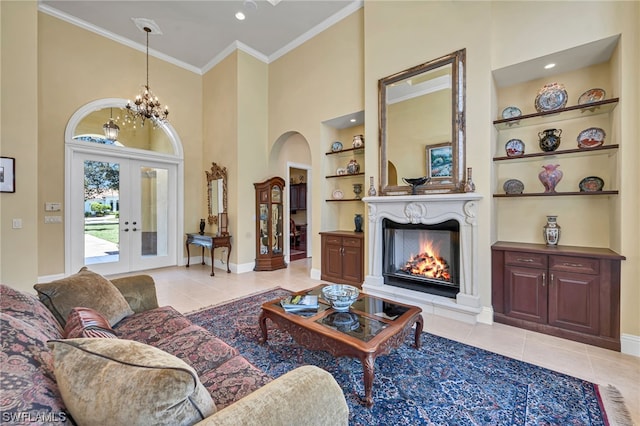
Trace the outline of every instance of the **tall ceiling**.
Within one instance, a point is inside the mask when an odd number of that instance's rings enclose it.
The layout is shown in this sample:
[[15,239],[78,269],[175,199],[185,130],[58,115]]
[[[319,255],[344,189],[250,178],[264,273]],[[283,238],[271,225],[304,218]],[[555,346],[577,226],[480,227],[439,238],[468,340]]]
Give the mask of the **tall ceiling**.
[[[353,12],[363,5],[361,0],[225,0],[169,1],[65,0],[40,0],[39,7],[42,11],[140,50],[146,49],[146,33],[137,27],[132,18],[144,18],[156,24],[161,34],[156,34],[153,26],[149,41],[150,54],[201,74],[207,71],[232,50],[239,48],[266,62],[270,62]],[[236,19],[235,13],[241,10],[247,18],[242,21]]]

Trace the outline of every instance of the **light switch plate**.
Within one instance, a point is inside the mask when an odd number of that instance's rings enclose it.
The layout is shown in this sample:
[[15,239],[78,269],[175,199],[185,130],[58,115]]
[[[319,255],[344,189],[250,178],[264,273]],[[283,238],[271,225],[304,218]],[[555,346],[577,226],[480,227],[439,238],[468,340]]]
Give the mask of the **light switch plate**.
[[60,211],[61,209],[61,203],[57,202],[48,202],[46,203],[45,204],[45,211]]

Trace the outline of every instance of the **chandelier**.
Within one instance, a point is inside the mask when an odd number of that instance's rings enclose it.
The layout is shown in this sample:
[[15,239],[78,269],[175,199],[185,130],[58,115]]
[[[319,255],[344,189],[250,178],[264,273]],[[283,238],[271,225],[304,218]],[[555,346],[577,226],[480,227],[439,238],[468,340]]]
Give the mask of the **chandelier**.
[[146,33],[146,83],[144,86],[144,91],[137,95],[133,104],[129,101],[127,101],[126,107],[129,112],[130,118],[133,121],[139,118],[143,127],[146,119],[151,119],[155,127],[166,121],[169,113],[167,105],[162,108],[157,96],[154,95],[149,86],[149,34],[152,30],[145,25],[144,30]]
[[110,110],[110,118],[108,122],[103,125],[103,131],[105,135],[106,139],[116,141],[120,130],[119,126],[114,122],[112,114],[112,107]]

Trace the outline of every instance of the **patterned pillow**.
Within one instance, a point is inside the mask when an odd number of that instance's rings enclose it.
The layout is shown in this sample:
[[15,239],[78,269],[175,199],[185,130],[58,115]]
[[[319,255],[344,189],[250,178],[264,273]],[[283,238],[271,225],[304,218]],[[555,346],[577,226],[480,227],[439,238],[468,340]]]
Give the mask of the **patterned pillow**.
[[83,307],[77,307],[72,309],[67,318],[63,334],[63,338],[117,338],[116,334],[110,326],[108,321],[98,312],[92,309]]
[[40,299],[52,312],[60,324],[64,327],[69,314],[74,307],[87,307],[96,310],[106,318],[112,327],[125,317],[135,314],[128,303],[114,284],[102,276],[83,267],[78,273],[50,283],[33,285]]
[[48,343],[53,352],[55,376],[63,401],[77,424],[176,425],[193,425],[216,412],[216,407],[210,395],[200,381],[195,371],[182,360],[157,348],[134,341],[121,339],[69,339],[65,340],[53,340]]

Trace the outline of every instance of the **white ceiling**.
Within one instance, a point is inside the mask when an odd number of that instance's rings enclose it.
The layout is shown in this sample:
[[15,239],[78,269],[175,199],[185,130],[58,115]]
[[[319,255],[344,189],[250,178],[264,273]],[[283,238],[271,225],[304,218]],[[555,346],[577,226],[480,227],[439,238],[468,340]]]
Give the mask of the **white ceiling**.
[[[362,0],[253,0],[144,1],[90,0],[40,0],[39,7],[42,11],[142,51],[146,50],[146,34],[137,27],[131,18],[146,18],[156,23],[162,34],[151,34],[149,40],[150,54],[197,73],[204,73],[232,51],[239,48],[268,63],[362,7]],[[237,20],[234,15],[238,11],[243,11],[247,18],[243,21]]]

